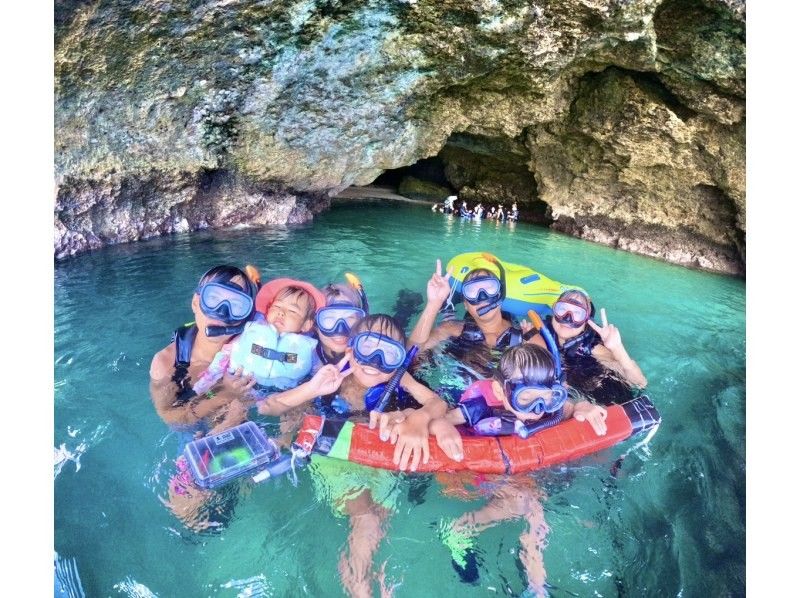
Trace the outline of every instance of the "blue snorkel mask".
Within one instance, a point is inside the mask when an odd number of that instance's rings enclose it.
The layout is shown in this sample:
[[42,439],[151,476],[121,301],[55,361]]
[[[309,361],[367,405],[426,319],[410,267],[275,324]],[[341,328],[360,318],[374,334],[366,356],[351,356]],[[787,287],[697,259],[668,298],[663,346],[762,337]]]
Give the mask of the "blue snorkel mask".
[[[199,306],[205,316],[223,322],[225,326],[206,326],[206,335],[210,337],[238,334],[242,331],[245,323],[252,316],[254,309],[254,300],[257,290],[256,286],[243,272],[239,275],[244,277],[245,290],[237,284],[221,278],[213,279],[197,287],[196,292],[199,297]],[[235,272],[236,268],[230,267]],[[200,278],[205,278],[209,273]]]
[[391,338],[375,332],[367,331],[358,334],[348,341],[348,346],[352,348],[356,360],[359,364],[377,369],[384,373],[392,373],[402,366],[407,356],[405,347],[399,342]]
[[463,283],[461,291],[465,301],[473,305],[477,305],[482,302],[486,301],[490,302],[477,310],[477,315],[482,316],[501,305],[505,297],[505,270],[501,262],[494,255],[487,253],[483,253],[482,257],[486,260],[496,265],[499,270],[500,274],[499,278],[493,275],[484,275],[478,276]]
[[[538,415],[555,413],[562,408],[568,397],[567,391],[559,382],[550,386],[530,383],[523,380],[508,380],[504,382],[504,391],[515,411],[523,413],[532,413]],[[552,391],[550,399],[546,399],[539,393]]]
[[348,304],[334,304],[323,308],[318,311],[315,317],[316,326],[320,333],[326,336],[348,336],[353,326],[366,316],[366,311]]

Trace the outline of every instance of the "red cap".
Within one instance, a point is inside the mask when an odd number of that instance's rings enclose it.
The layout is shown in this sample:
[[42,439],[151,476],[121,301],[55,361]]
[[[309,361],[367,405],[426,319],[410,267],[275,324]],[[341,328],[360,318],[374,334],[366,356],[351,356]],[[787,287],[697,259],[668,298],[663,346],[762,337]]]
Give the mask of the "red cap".
[[325,297],[320,290],[319,290],[310,283],[289,278],[277,278],[263,285],[258,292],[255,301],[255,307],[257,311],[265,315],[278,293],[283,289],[290,286],[295,286],[301,288],[311,295],[315,302],[317,311],[326,305]]

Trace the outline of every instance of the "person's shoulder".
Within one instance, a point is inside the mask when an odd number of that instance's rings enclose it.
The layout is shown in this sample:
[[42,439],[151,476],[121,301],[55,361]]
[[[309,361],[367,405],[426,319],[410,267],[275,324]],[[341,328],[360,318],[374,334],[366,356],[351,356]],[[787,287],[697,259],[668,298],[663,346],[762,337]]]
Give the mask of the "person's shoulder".
[[151,363],[150,370],[150,377],[155,380],[162,379],[171,375],[174,368],[175,358],[175,347],[173,343],[170,344],[155,354]]

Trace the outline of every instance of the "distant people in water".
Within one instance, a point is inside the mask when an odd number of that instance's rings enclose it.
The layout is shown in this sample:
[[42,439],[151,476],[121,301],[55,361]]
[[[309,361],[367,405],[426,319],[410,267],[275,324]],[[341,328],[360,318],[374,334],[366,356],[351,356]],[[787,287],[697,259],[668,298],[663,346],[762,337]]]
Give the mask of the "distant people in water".
[[518,207],[516,202],[513,202],[512,205],[511,210],[508,216],[508,221],[511,222],[516,222],[518,219]]
[[475,207],[473,210],[473,215],[474,219],[479,220],[481,219],[484,211],[484,209],[481,203],[479,202]]
[[457,199],[457,195],[451,195],[446,198],[444,202],[444,213],[450,214],[454,212],[455,209],[454,204]]
[[470,218],[471,216],[471,212],[466,201],[462,199],[461,209],[460,207],[459,214],[460,216],[466,218]]
[[491,219],[492,220],[496,219],[497,215],[496,209],[493,205],[487,214],[487,219]]
[[499,221],[504,221],[505,219],[505,215],[503,206],[500,204],[498,204],[498,209],[497,213],[496,218]]

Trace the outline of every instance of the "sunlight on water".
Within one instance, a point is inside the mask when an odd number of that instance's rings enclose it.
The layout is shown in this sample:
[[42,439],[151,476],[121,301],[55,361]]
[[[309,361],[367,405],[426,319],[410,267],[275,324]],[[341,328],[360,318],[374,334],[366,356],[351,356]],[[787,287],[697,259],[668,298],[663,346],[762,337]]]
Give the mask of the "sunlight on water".
[[[340,596],[337,558],[348,537],[346,520],[334,514],[329,504],[317,501],[308,468],[299,471],[297,488],[283,478],[259,485],[235,482],[225,491],[223,527],[199,535],[187,530],[163,504],[180,444],[155,414],[147,389],[151,356],[170,341],[172,329],[192,318],[188,303],[199,276],[215,263],[257,264],[264,278],[291,275],[321,285],[351,271],[362,277],[373,311],[393,311],[400,291],[403,310],[420,309],[412,293],[422,294],[437,257],[445,261],[463,251],[489,250],[507,261],[526,264],[555,279],[585,287],[621,331],[629,353],[636,358],[649,380],[648,393],[663,414],[662,427],[647,446],[626,445],[532,476],[544,494],[544,517],[550,529],[544,562],[553,596],[743,595],[744,589],[745,444],[744,439],[744,283],[740,280],[685,269],[563,236],[542,228],[456,221],[423,207],[401,204],[337,206],[309,226],[181,235],[106,249],[55,265],[55,549],[66,558],[74,558],[87,596]],[[446,523],[486,503],[481,495],[455,495],[435,477],[399,475],[396,506],[375,559],[375,570],[397,596],[458,595],[518,595],[524,588],[518,540],[526,525],[518,519],[480,533],[476,546],[479,578],[473,586],[460,582],[440,533]],[[440,353],[435,359],[448,372],[427,372],[437,383],[457,387],[465,377]],[[616,476],[610,470],[621,455],[626,456]],[[278,433],[274,421],[263,420],[271,434]]]

